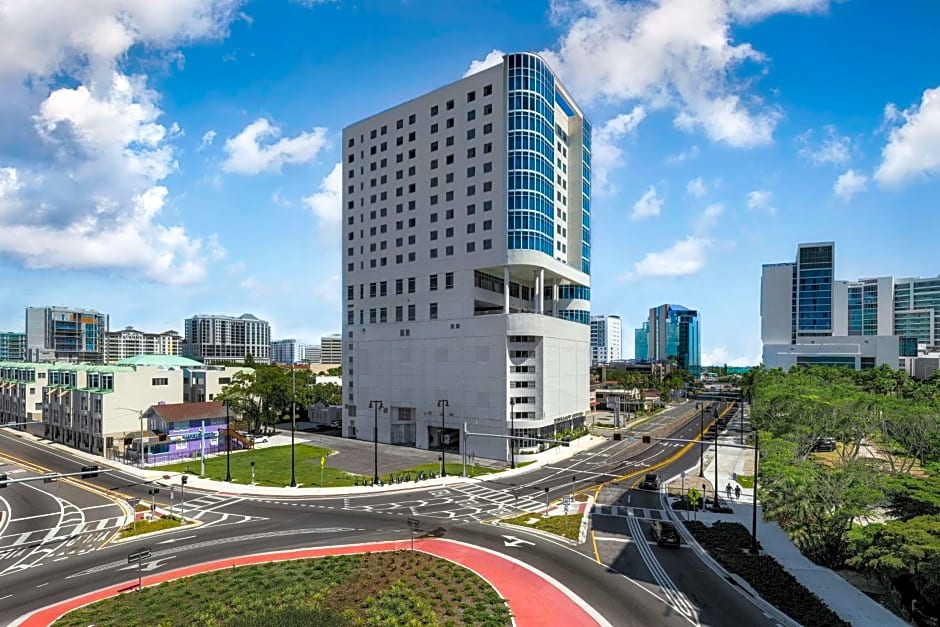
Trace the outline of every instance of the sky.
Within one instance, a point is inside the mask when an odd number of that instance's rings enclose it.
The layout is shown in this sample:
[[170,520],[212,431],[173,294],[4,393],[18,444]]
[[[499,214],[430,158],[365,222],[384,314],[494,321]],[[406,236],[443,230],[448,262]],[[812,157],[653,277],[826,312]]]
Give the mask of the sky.
[[798,242],[836,241],[836,278],[939,275],[940,87],[935,39],[940,3],[917,0],[511,0],[257,0],[82,0],[0,0],[0,293],[0,330],[23,330],[25,307],[55,304],[92,308],[110,314],[111,329],[182,330],[183,319],[198,313],[253,314],[271,321],[273,337],[312,341],[340,330],[340,141],[342,127],[497,62],[503,52],[534,51],[543,55],[594,124],[592,313],[620,314],[624,324],[624,357],[633,356],[633,332],[654,305],[676,303],[700,311],[703,364],[751,365],[760,362],[760,264],[793,260]]

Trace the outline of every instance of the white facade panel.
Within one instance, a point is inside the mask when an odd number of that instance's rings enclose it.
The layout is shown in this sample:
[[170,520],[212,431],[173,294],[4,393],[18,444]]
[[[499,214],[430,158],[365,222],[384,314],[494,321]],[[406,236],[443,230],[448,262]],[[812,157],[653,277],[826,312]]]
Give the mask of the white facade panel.
[[793,333],[793,320],[792,316],[793,298],[793,264],[763,265],[761,287],[761,332],[762,342],[766,344],[790,344]]

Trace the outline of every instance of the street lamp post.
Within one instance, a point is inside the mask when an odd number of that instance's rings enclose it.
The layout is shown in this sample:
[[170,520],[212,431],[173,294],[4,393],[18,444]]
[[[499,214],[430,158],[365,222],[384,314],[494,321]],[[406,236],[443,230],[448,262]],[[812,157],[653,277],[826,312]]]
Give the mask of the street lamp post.
[[440,435],[441,441],[441,475],[442,477],[446,476],[445,457],[444,431],[445,429],[445,408],[450,405],[448,399],[438,399],[438,405],[441,409],[441,431]]
[[231,432],[230,413],[228,400],[224,402],[226,413],[226,468],[226,482],[231,482],[230,456],[231,450],[231,441],[232,439]]
[[295,452],[294,448],[295,440],[295,416],[296,394],[296,381],[295,366],[293,362],[291,365],[292,381],[291,414],[291,476],[290,487],[297,487],[295,472]]
[[696,408],[700,409],[700,470],[699,477],[704,478],[704,471],[703,473],[704,464],[704,403],[697,403]]
[[755,429],[754,434],[755,438],[754,449],[754,480],[752,506],[752,540],[751,553],[756,556],[759,552],[759,546],[757,538],[757,533],[758,483],[759,461],[759,431]]
[[515,461],[515,444],[514,421],[514,398],[510,397],[511,423],[510,443],[511,461],[511,468],[514,469],[516,468]]
[[383,402],[380,400],[369,400],[369,407],[374,409],[374,427],[373,431],[374,439],[374,470],[373,485],[377,485],[379,481],[378,466],[378,413],[379,409],[383,408]]

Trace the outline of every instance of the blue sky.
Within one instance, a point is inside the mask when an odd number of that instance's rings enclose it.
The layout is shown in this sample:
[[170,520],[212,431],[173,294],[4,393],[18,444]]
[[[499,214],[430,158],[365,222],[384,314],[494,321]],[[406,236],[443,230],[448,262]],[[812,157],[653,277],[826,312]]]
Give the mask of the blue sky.
[[940,4],[915,0],[663,0],[637,3],[612,0],[400,0],[264,0],[86,0],[7,0],[0,4],[0,225],[0,329],[21,329],[28,305],[69,304],[109,312],[112,328],[181,329],[183,318],[196,313],[254,313],[271,321],[274,336],[311,340],[340,329],[339,182],[335,172],[342,126],[454,80],[507,51],[530,50],[543,53],[595,124],[595,192],[593,204],[593,311],[624,317],[624,354],[632,356],[632,330],[657,303],[679,303],[701,311],[704,361],[755,364],[759,355],[759,284],[761,263],[791,260],[800,241],[836,240],[838,277],[937,275],[940,86],[934,40]]

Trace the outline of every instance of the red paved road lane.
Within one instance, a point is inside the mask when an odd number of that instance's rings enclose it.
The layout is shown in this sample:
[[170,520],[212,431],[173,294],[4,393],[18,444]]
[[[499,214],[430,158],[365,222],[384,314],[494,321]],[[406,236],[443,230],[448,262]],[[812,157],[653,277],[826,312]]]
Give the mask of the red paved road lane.
[[[455,541],[440,539],[423,539],[415,542],[416,549],[457,563],[473,571],[489,582],[508,603],[516,624],[521,627],[552,625],[605,625],[609,624],[584,602],[557,581],[517,560],[499,553]],[[143,586],[151,586],[167,581],[214,570],[277,561],[313,558],[325,556],[396,550],[410,548],[410,543],[401,541],[360,544],[282,551],[250,555],[214,561],[144,577]],[[72,610],[127,591],[130,586],[137,587],[135,579],[42,608],[23,618],[19,624],[28,627],[45,627]]]

